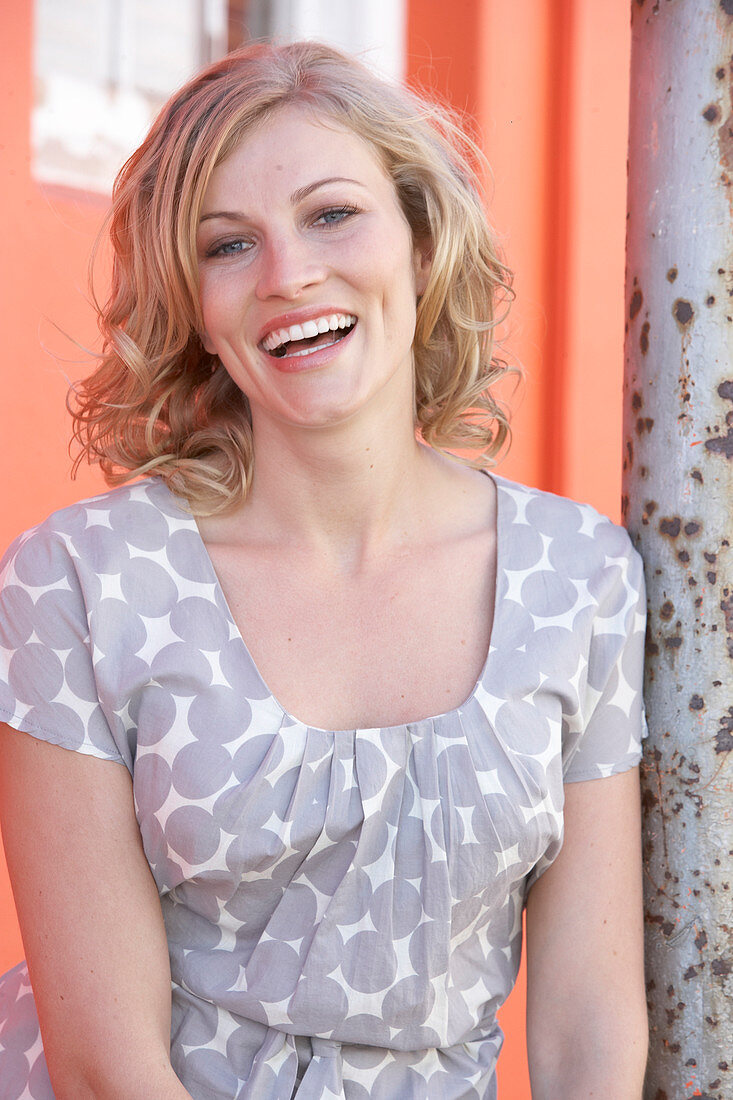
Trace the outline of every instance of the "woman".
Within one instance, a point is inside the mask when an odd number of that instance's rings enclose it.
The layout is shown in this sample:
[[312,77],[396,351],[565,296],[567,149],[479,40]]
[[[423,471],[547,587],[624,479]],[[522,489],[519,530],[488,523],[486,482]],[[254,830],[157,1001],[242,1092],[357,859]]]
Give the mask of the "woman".
[[[491,335],[507,275],[495,252],[468,165],[469,145],[441,115],[327,46],[251,46],[205,71],[173,98],[117,181],[111,231],[116,256],[112,294],[101,314],[106,343],[99,368],[78,394],[77,435],[114,484],[153,475],[58,513],[14,543],[3,564],[2,823],[34,990],[22,965],[4,978],[0,1096],[140,1098],[494,1098],[501,1034],[494,1016],[517,975],[523,907],[527,904],[530,1062],[534,1098],[639,1097],[646,1049],[641,953],[637,767],[643,720],[639,691],[644,607],[640,564],[625,533],[589,508],[485,474],[507,431],[488,388],[503,370],[492,358]],[[454,460],[446,449],[474,449],[474,464]]]

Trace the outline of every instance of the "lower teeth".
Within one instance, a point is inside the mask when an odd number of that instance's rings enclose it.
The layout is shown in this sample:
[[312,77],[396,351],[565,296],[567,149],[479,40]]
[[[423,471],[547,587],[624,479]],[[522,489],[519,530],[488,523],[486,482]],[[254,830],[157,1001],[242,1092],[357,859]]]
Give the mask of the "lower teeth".
[[285,353],[290,357],[301,357],[309,355],[318,350],[331,347],[338,342],[341,337],[334,337],[334,339],[327,343],[321,344],[315,347],[289,353]]
[[269,354],[275,357],[281,358],[288,357],[303,357],[312,354],[316,351],[331,347],[350,332],[354,325],[349,328],[334,331],[333,338],[329,342],[320,344],[297,351],[288,351],[289,344],[281,345],[271,351]]

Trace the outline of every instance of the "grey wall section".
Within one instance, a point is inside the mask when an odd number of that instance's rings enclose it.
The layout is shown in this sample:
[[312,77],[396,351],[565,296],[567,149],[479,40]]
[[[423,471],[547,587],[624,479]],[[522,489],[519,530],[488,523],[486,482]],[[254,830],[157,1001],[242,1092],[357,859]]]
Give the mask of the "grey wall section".
[[733,744],[733,178],[733,0],[632,0],[632,90],[630,119],[624,468],[624,511],[627,525],[645,559],[649,604],[646,692],[650,731],[642,767],[643,793],[647,983],[650,1018],[650,1059],[645,1096],[649,1100],[681,1100],[690,1096],[733,1099],[733,936],[731,751]]

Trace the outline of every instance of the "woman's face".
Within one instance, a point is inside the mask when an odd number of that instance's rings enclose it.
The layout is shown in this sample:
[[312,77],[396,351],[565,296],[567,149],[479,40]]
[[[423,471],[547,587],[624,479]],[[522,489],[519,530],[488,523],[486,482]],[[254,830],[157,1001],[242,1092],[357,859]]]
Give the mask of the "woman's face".
[[367,408],[383,410],[382,402],[397,402],[413,411],[412,349],[417,295],[423,293],[429,270],[426,253],[415,245],[392,183],[368,144],[352,132],[319,119],[303,107],[285,107],[244,137],[231,155],[214,170],[204,200],[197,240],[205,347],[215,353],[249,400],[255,429],[269,418],[295,426],[322,427],[345,421]]

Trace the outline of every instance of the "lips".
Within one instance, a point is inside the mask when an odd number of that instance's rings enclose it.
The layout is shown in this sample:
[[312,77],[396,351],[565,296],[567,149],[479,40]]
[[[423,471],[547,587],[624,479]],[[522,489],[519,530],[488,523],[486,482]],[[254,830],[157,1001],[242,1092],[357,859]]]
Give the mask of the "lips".
[[266,333],[259,345],[267,354],[277,358],[306,356],[336,343],[352,330],[357,322],[357,317],[351,314],[335,313],[325,313],[291,325],[273,329]]

